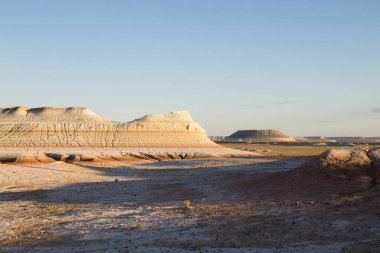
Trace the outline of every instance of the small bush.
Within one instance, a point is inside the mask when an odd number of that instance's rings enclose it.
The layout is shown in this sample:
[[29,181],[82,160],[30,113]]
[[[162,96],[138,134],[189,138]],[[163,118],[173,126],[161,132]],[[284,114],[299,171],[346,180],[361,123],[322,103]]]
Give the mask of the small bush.
[[191,207],[190,206],[190,200],[184,200],[183,203],[183,205],[187,208]]

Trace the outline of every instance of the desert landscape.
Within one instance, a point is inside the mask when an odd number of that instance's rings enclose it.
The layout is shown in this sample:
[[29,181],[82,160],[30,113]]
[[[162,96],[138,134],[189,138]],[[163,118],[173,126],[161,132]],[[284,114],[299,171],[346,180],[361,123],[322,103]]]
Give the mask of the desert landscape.
[[262,146],[244,143],[225,143],[221,146],[209,140],[204,129],[192,121],[189,112],[179,112],[163,115],[151,115],[126,123],[119,123],[102,118],[87,108],[33,108],[18,107],[1,109],[0,118],[0,207],[1,221],[0,232],[1,252],[92,252],[96,251],[117,252],[362,252],[378,252],[380,229],[380,189],[377,184],[379,180],[380,148],[365,146],[332,148],[327,146],[297,146],[292,148],[276,146],[271,151],[268,144]]
[[2,0],[0,7],[0,253],[238,253],[380,253],[380,14],[380,0],[216,0],[73,0],[57,1],[35,0]]

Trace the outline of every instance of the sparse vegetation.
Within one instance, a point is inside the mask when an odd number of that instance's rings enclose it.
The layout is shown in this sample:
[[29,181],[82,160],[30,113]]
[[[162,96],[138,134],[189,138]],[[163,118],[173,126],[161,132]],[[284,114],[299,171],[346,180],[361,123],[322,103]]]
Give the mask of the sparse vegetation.
[[191,204],[190,200],[185,200],[184,199],[183,204],[186,208],[190,208],[190,204]]

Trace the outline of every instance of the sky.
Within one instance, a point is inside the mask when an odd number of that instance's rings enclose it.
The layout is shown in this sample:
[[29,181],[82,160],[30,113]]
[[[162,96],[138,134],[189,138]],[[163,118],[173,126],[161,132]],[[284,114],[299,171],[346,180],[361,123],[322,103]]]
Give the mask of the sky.
[[12,107],[20,105],[31,107],[49,106],[53,107],[86,106],[102,116],[118,121],[126,122],[153,113],[166,113],[179,110],[187,110],[209,135],[228,135],[240,129],[279,129],[291,136],[380,136],[380,1],[376,0],[261,0],[111,0],[50,0],[0,0],[0,107]]

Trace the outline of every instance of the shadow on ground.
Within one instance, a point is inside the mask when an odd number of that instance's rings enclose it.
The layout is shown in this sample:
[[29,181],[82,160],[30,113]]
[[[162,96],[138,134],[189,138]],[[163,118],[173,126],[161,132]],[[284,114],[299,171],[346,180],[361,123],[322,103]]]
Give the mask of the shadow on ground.
[[[232,159],[232,164],[224,166],[220,159],[192,160],[185,160],[134,165],[130,166],[108,167],[100,167],[81,164],[76,165],[96,172],[108,177],[107,181],[75,183],[53,188],[27,191],[0,192],[0,201],[28,200],[32,201],[58,203],[119,203],[128,202],[142,204],[146,203],[157,204],[165,202],[176,202],[186,200],[200,200],[204,198],[215,200],[227,200],[235,197],[236,192],[231,192],[226,187],[239,180],[269,171],[284,171],[299,165],[300,161],[294,158],[281,158],[264,162],[258,159],[254,164],[234,164]],[[26,165],[23,167],[32,167],[36,165]],[[54,170],[54,168],[42,168],[49,170]],[[276,173],[271,172],[266,174]]]

